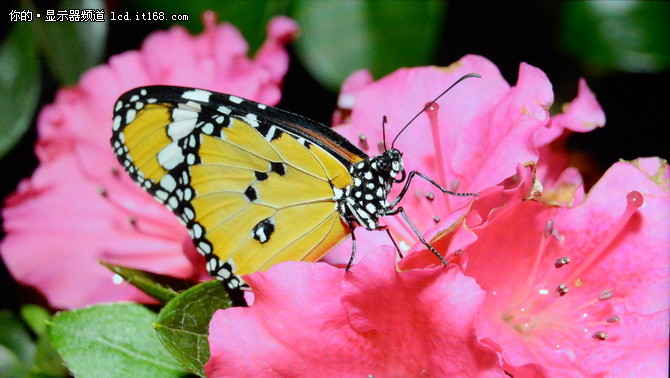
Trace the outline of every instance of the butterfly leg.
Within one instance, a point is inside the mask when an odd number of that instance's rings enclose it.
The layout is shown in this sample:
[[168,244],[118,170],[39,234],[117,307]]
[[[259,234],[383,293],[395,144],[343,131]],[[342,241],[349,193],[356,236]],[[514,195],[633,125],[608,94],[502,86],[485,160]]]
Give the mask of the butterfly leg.
[[356,251],[356,244],[355,227],[352,223],[352,222],[348,220],[347,222],[351,231],[352,245],[352,251],[347,265],[345,271],[346,272],[348,273],[353,263]]
[[401,259],[404,258],[404,257],[398,245],[389,230],[388,226],[384,225],[385,226],[380,226],[378,230],[381,231],[386,231],[387,234],[389,238],[392,242],[395,247],[398,254]]
[[393,208],[397,205],[404,196],[408,190],[412,180],[416,176],[421,177],[435,186],[441,191],[446,194],[457,196],[477,196],[479,193],[462,193],[451,191],[445,188],[429,177],[420,172],[416,171],[411,171],[408,175],[407,179],[404,186],[399,194],[393,202],[390,207]]
[[386,215],[394,215],[400,213],[401,215],[410,227],[421,242],[425,246],[445,265],[449,264],[440,253],[431,245],[426,241],[416,227],[411,221],[407,215],[402,207],[398,207],[386,213]]
[[[346,267],[345,271],[348,272],[352,266],[356,251],[356,239],[354,231],[355,228],[350,224],[351,233],[352,241],[352,252],[348,263]],[[396,249],[400,258],[403,258],[403,255],[400,249],[395,240],[392,236],[388,227],[384,225],[373,231],[385,231],[389,237]]]

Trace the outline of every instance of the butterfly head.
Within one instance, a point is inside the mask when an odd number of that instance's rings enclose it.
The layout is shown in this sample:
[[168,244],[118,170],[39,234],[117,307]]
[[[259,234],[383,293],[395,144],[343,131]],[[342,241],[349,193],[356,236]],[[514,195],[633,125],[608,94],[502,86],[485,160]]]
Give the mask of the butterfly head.
[[397,183],[404,181],[406,174],[403,166],[402,153],[393,147],[372,159],[372,166],[382,177],[386,177]]

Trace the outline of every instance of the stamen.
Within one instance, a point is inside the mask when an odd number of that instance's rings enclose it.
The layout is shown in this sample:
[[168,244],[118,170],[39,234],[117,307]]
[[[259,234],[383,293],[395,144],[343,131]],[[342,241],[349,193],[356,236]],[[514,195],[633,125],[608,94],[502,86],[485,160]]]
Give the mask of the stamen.
[[591,264],[598,259],[601,255],[612,242],[621,232],[638,208],[643,205],[644,199],[641,193],[637,191],[631,191],[626,195],[627,205],[623,213],[617,222],[607,229],[607,233],[596,247],[588,254],[588,258],[583,262],[579,264],[577,268],[573,270],[571,275],[567,281],[571,281],[582,275],[585,270],[589,269]]
[[547,238],[552,234],[554,224],[553,220],[548,220],[545,225],[544,232],[544,237]]
[[454,192],[458,191],[458,189],[460,185],[460,180],[456,179],[453,179],[450,184],[450,190]]
[[435,199],[435,195],[431,192],[426,192],[425,194],[425,198],[429,200],[429,201],[433,201]]
[[377,144],[377,146],[379,153],[381,153],[385,152],[385,145],[383,141],[379,141]]
[[559,234],[557,230],[557,229],[553,228],[551,232],[551,236],[555,238],[557,241],[562,242],[564,239],[564,235]]
[[440,217],[436,215],[436,216],[433,217],[433,219],[435,223],[439,223],[441,220],[441,218]]
[[201,16],[202,23],[203,23],[206,31],[212,31],[216,26],[216,22],[218,17],[217,13],[211,10],[206,10]]
[[555,225],[553,220],[548,220],[545,225],[544,233],[543,233],[545,238],[552,237],[558,241],[560,241],[559,242],[564,240],[564,236],[560,234],[554,226]]
[[131,215],[128,220],[131,225],[131,226],[136,227],[137,225],[137,217],[135,215]]
[[429,119],[431,126],[431,130],[434,144],[435,148],[435,153],[437,168],[439,176],[439,182],[446,183],[445,175],[445,171],[441,143],[441,139],[439,133],[438,115],[439,107],[438,103],[432,103],[425,111],[425,112]]
[[556,268],[560,268],[570,263],[570,261],[571,261],[569,257],[563,257],[558,259],[557,259],[554,264]]
[[627,201],[629,206],[635,206],[633,207],[638,208],[643,205],[644,200],[642,195],[640,192],[636,191],[632,191],[627,194]]
[[620,319],[619,315],[613,315],[615,316],[608,317],[606,320],[607,323],[615,323],[620,321]]
[[367,142],[367,137],[365,134],[361,133],[359,136],[359,144],[360,148],[366,151],[369,149],[368,140]]
[[100,186],[97,189],[98,194],[102,196],[103,197],[107,197],[107,191],[104,187]]
[[561,284],[557,287],[556,291],[560,294],[558,295],[563,296],[568,293],[569,289],[565,284]]
[[608,334],[607,333],[603,331],[600,331],[595,333],[591,336],[595,339],[602,341],[606,340],[608,338]]
[[112,167],[110,170],[112,175],[115,177],[119,177],[120,171],[118,168],[119,167]]
[[601,291],[601,292],[598,296],[598,298],[600,301],[607,300],[613,297],[614,293],[612,289],[608,289]]
[[[527,277],[525,286],[527,290],[518,298],[523,298],[524,302],[528,296],[531,292],[532,287],[534,282],[536,282],[536,278],[540,272],[545,252],[550,240],[546,237],[539,237],[539,244],[532,267],[530,273]],[[549,220],[545,226],[544,234],[546,235],[548,226],[553,227],[553,221]]]

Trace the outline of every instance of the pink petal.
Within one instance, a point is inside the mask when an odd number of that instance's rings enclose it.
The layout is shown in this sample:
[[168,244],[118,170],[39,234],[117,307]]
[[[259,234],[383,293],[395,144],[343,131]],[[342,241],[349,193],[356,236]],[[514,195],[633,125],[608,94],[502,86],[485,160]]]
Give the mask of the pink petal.
[[[194,273],[192,265],[183,253],[183,241],[187,236],[182,227],[173,217],[159,218],[160,226],[152,230],[144,230],[144,218],[138,219],[137,229],[131,224],[128,212],[115,203],[115,198],[105,199],[99,192],[99,184],[86,178],[79,169],[72,155],[65,155],[38,167],[32,179],[23,181],[16,193],[8,198],[3,212],[4,224],[7,235],[2,244],[2,256],[10,272],[20,282],[34,287],[46,294],[52,306],[59,308],[81,307],[87,304],[116,300],[148,301],[147,297],[127,283],[113,284],[113,273],[99,264],[98,260],[142,269],[187,279]],[[146,217],[152,212],[163,214],[166,210],[157,203],[143,199]]]
[[370,375],[413,376],[419,374],[451,375],[476,372],[481,375],[501,374],[495,354],[473,337],[471,320],[478,308],[482,295],[472,280],[465,278],[455,269],[416,270],[400,273],[395,270],[393,250],[388,248],[369,253],[365,259],[348,273],[321,263],[314,264],[290,262],[279,264],[264,273],[260,272],[244,277],[257,294],[254,305],[248,308],[234,308],[218,311],[210,323],[210,338],[211,358],[206,367],[207,376],[236,375],[241,374],[278,376],[295,374],[353,376]]
[[[533,201],[511,201],[502,209],[493,214],[486,226],[475,231],[478,238],[464,253],[466,275],[473,276],[488,293],[477,322],[478,336],[500,350],[508,372],[516,376],[534,365],[542,366],[552,376],[565,376],[576,370],[585,375],[635,371],[638,365],[632,360],[621,361],[619,350],[627,349],[633,354],[631,346],[647,344],[644,334],[636,334],[631,327],[640,327],[627,319],[645,319],[644,324],[657,339],[653,346],[655,353],[668,347],[667,325],[659,329],[660,322],[650,320],[655,314],[664,313],[666,325],[670,292],[670,273],[667,262],[667,252],[670,248],[670,195],[642,172],[629,163],[616,163],[590,191],[583,204],[573,208],[560,208]],[[640,200],[630,206],[631,191],[641,192],[642,206],[638,207]],[[559,268],[554,265],[563,257],[570,257],[570,263]],[[561,297],[556,291],[560,284],[566,285],[567,293]],[[609,336],[604,342],[593,338],[600,331]]]
[[[563,112],[552,117],[552,121],[549,127],[541,130],[537,133],[535,143],[540,149],[540,158],[538,162],[538,174],[547,189],[558,189],[562,182],[557,179],[569,165],[569,155],[565,145],[566,138],[573,132],[588,132],[598,127],[603,127],[605,123],[605,115],[594,95],[588,87],[585,80],[581,79],[579,83],[578,95],[573,101],[563,106]],[[566,202],[577,204],[581,201],[575,199]]]
[[584,79],[580,79],[577,97],[571,102],[565,105],[562,113],[557,115],[552,119],[554,126],[571,130],[577,132],[588,132],[600,127],[604,126],[606,121],[604,112],[598,102],[595,95],[590,89]]

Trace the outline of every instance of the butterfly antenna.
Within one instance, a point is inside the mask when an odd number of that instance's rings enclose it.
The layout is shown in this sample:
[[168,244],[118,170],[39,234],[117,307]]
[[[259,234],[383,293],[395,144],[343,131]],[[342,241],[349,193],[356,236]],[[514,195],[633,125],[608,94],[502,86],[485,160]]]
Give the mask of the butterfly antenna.
[[382,142],[384,151],[382,152],[386,152],[387,151],[386,138],[386,129],[387,119],[386,115],[383,116],[382,127],[382,131],[383,137]]
[[420,111],[405,125],[403,127],[398,133],[392,141],[391,148],[395,148],[394,147],[395,142],[398,138],[413,121],[434,104],[444,95],[451,90],[451,89],[464,80],[472,77],[481,78],[481,75],[474,73],[470,73],[461,77],[445,90],[441,93],[434,99],[430,102],[426,104],[422,110]]

